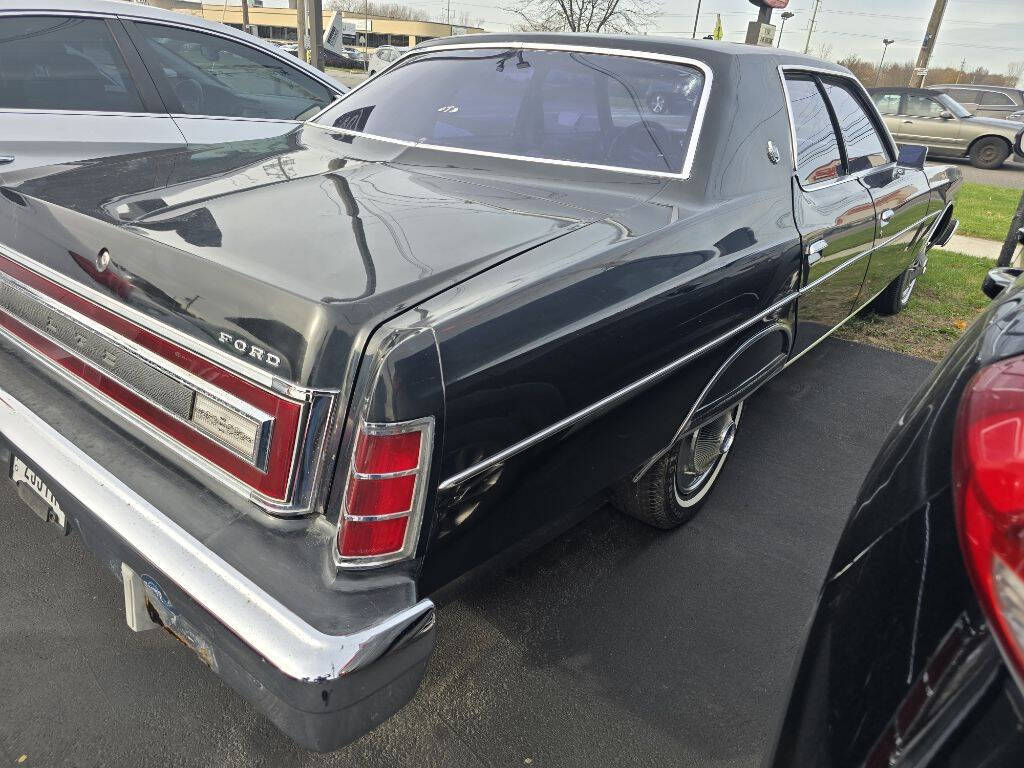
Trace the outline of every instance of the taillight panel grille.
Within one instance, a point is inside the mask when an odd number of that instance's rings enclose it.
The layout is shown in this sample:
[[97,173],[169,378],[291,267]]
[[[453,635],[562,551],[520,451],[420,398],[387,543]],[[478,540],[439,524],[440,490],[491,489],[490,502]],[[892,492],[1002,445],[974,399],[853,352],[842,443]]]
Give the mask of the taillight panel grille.
[[84,390],[128,413],[145,428],[185,452],[196,463],[250,490],[252,499],[282,513],[293,503],[293,469],[308,416],[306,402],[270,391],[130,321],[7,257],[0,253],[0,330]]

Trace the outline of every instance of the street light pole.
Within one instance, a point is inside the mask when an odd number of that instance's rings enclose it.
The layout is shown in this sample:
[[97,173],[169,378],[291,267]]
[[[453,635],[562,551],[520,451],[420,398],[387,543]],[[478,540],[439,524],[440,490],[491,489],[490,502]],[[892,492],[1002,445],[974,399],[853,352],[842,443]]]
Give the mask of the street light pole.
[[697,0],[697,5],[695,19],[693,28],[692,37],[694,39],[696,38],[696,34],[698,23],[701,6],[701,0]]
[[883,38],[883,51],[876,73],[874,85],[877,86],[878,84],[887,50],[888,46],[892,44],[895,40]]
[[790,18],[792,18],[795,14],[789,11],[784,11],[780,17],[782,21],[781,22],[777,43],[777,47],[781,47],[781,38],[784,31],[785,22]]

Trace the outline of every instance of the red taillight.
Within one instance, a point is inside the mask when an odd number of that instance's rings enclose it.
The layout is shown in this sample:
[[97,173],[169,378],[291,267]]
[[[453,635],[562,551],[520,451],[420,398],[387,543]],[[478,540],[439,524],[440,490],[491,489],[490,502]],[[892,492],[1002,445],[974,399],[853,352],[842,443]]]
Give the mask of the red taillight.
[[430,454],[432,431],[432,419],[396,424],[362,424],[356,437],[343,504],[338,536],[338,551],[342,562],[351,565],[377,565],[410,556],[413,552],[421,521]]
[[981,370],[968,385],[960,406],[954,440],[954,484],[961,543],[969,572],[988,620],[1006,655],[1012,663],[1018,680],[1024,680],[1024,356],[995,363]]

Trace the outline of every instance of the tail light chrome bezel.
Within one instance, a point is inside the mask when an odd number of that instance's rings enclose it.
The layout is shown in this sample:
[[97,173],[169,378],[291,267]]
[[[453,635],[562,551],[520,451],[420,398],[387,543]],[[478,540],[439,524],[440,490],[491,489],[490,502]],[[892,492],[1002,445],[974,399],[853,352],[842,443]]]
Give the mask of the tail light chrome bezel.
[[[425,506],[429,488],[432,455],[434,451],[435,420],[432,415],[408,421],[387,423],[359,421],[357,432],[352,441],[344,490],[341,497],[341,508],[333,550],[335,563],[339,568],[352,569],[374,568],[409,559],[415,555],[423,524]],[[420,432],[419,454],[416,468],[382,473],[365,473],[357,470],[356,457],[362,435],[377,436],[413,433]],[[413,475],[415,479],[409,510],[384,514],[350,514],[348,507],[353,480],[371,481],[391,479]],[[369,523],[408,518],[401,548],[381,554],[361,555],[345,555],[340,552],[346,522]]]
[[[45,327],[36,316],[0,305],[0,333],[13,344],[144,437],[154,441],[184,463],[212,477],[232,495],[241,496],[272,514],[286,516],[309,513],[320,500],[328,429],[337,396],[336,390],[316,390],[285,382],[242,361],[236,364],[214,349],[208,355],[204,342],[185,343],[184,335],[137,311],[5,247],[0,252],[0,290],[15,291],[29,309],[46,317]],[[192,394],[192,408],[200,397],[209,399],[223,415],[234,415],[251,423],[256,431],[251,455],[217,435],[215,430],[167,407],[148,391],[85,355],[55,329],[64,324],[109,346],[109,350]]]

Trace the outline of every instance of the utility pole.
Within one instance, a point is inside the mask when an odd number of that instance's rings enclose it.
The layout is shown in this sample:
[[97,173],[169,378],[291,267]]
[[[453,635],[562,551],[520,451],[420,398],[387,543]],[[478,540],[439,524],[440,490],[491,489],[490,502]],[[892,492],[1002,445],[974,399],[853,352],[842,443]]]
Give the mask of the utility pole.
[[323,41],[323,19],[322,0],[305,0],[306,9],[308,18],[308,37],[306,42],[309,55],[309,63],[317,69],[322,69]]
[[297,30],[297,57],[304,61],[308,61],[307,57],[306,36],[306,23],[307,25],[306,15],[305,0],[296,0]]
[[804,50],[804,54],[809,54],[811,37],[816,20],[816,17],[822,0],[815,0],[815,4],[813,10],[811,19],[808,28],[808,32]]
[[939,30],[947,4],[949,0],[935,0],[932,12],[917,60],[916,65],[909,82],[910,87],[924,87],[927,74],[927,68],[937,40]]
[[795,14],[789,11],[784,11],[781,15],[781,22],[777,44],[777,48],[781,46],[781,38],[784,31],[785,22],[790,18],[792,18]]
[[249,23],[248,0],[241,0],[241,10],[243,31],[247,33],[250,32]]
[[966,58],[963,58],[960,64],[955,82],[955,84],[959,84],[960,80],[964,73],[964,69],[966,64]]
[[693,39],[696,39],[696,34],[700,12],[701,6],[701,0],[697,0],[697,6],[692,36]]
[[452,1],[448,0],[447,5],[447,22],[450,27],[451,25],[451,2]]
[[882,69],[888,46],[892,44],[895,40],[891,39],[883,38],[883,52],[878,67],[874,84],[877,87],[882,70]]

